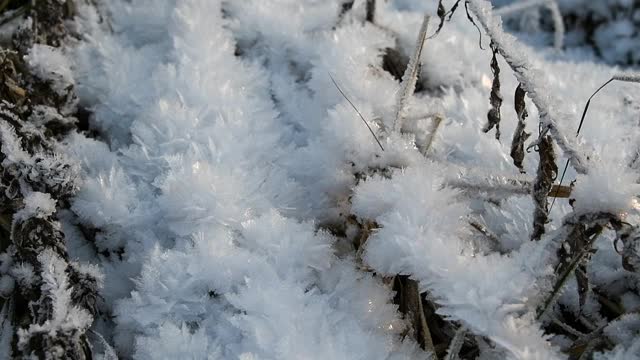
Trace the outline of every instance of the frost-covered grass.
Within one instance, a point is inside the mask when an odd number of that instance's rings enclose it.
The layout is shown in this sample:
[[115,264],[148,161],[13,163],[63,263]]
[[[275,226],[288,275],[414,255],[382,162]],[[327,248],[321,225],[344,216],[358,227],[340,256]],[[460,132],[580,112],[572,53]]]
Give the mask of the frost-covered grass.
[[[440,22],[456,1],[242,0],[117,0],[78,4],[70,25],[76,38],[59,47],[35,43],[25,59],[35,76],[50,82],[52,91],[61,96],[73,89],[79,107],[90,112],[89,130],[60,134],[47,161],[71,163],[51,182],[38,176],[37,158],[19,145],[30,127],[13,131],[11,122],[1,122],[3,169],[20,163],[29,182],[45,184],[35,192],[21,184],[20,209],[13,213],[13,229],[38,219],[50,222],[63,244],[33,256],[29,269],[20,264],[21,241],[0,256],[0,294],[4,299],[36,282],[52,312],[43,320],[13,329],[9,304],[0,311],[0,350],[28,352],[35,337],[90,337],[95,359],[197,359],[639,359],[640,237],[638,209],[640,90],[635,72],[592,62],[544,45],[533,49],[504,31],[487,0],[461,1],[449,21]],[[93,306],[78,306],[77,292],[85,280],[101,296]],[[58,198],[53,189],[73,174],[74,194]],[[593,97],[578,136],[576,132],[587,100],[604,82],[618,78]],[[31,120],[46,123],[56,115],[47,107]],[[570,164],[562,184],[558,184],[565,160]],[[394,60],[400,70],[389,71]],[[51,358],[65,358],[51,350]]]

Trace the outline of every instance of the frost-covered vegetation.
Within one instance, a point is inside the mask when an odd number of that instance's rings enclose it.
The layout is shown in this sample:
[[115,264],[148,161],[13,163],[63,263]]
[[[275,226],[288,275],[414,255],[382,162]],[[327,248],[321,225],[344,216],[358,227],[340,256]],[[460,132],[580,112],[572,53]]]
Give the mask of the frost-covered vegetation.
[[10,0],[0,2],[0,169],[0,358],[59,359],[640,359],[640,83],[640,73],[608,64],[638,64],[638,6],[631,1],[606,1],[366,0]]

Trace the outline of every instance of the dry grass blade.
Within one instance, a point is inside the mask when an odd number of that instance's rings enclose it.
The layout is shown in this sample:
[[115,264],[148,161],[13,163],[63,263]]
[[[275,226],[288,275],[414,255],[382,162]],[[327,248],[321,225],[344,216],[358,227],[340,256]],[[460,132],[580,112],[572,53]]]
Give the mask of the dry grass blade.
[[425,350],[431,352],[435,357],[436,351],[431,331],[428,325],[426,310],[423,304],[423,298],[420,292],[418,282],[409,278],[408,276],[394,276],[394,289],[396,292],[396,297],[394,301],[398,306],[399,311],[404,314],[405,318],[410,322],[410,328],[406,329],[405,335],[411,334],[418,344]]
[[371,134],[383,152],[384,148],[379,140],[368,123],[364,117],[355,106],[342,90],[337,83],[331,74],[328,75],[331,79],[333,83],[341,94],[347,101],[356,112],[359,116],[368,129]]
[[408,292],[411,298],[408,302],[410,310],[414,318],[414,331],[417,331],[418,342],[423,345],[424,349],[429,351],[435,354],[435,348],[429,327],[426,318],[422,301],[422,296],[420,293],[418,283],[413,280],[408,280],[407,285]]
[[500,90],[500,70],[497,58],[498,49],[493,41],[491,44],[492,53],[491,68],[493,75],[493,79],[490,97],[490,101],[491,107],[487,115],[488,122],[482,131],[486,133],[495,127],[496,131],[495,137],[498,141],[500,137],[501,106],[503,99]]
[[394,122],[394,131],[399,132],[402,130],[403,121],[407,114],[407,103],[414,92],[420,67],[420,58],[423,50],[430,17],[425,14],[416,44],[415,50],[404,73],[400,91],[397,96],[396,111]]
[[587,335],[577,330],[564,322],[556,316],[552,314],[549,314],[549,317],[553,323],[569,334],[576,337],[581,337]]
[[519,84],[515,92],[514,100],[516,113],[518,118],[518,122],[512,141],[510,154],[513,160],[514,164],[520,171],[524,173],[523,167],[523,163],[525,155],[524,144],[526,140],[530,137],[530,133],[525,132],[526,124],[526,119],[528,115],[526,107],[525,97],[526,93],[521,84]]
[[534,213],[533,231],[531,237],[532,240],[540,240],[545,231],[545,227],[548,217],[548,208],[547,197],[550,192],[557,173],[557,166],[555,162],[555,154],[551,137],[547,136],[543,136],[538,143],[540,159],[536,179],[533,187]]
[[538,312],[537,319],[541,319],[547,313],[550,308],[555,302],[559,296],[562,289],[571,275],[587,254],[587,250],[583,250],[571,261],[565,270],[558,279],[553,288],[551,293],[548,298],[547,298]]

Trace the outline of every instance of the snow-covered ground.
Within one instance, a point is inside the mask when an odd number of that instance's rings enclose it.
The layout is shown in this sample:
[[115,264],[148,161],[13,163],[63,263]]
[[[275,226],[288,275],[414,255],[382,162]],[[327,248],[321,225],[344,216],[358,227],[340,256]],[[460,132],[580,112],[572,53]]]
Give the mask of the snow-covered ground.
[[[581,354],[600,359],[640,359],[640,234],[638,218],[640,116],[640,76],[629,70],[607,65],[578,51],[562,51],[546,44],[547,33],[523,43],[505,32],[487,0],[463,1],[439,32],[438,1],[391,0],[375,2],[375,18],[366,22],[368,1],[320,0],[113,0],[79,7],[73,27],[82,36],[63,49],[33,48],[30,65],[41,74],[58,73],[64,84],[73,83],[81,106],[91,111],[91,133],[74,133],[65,138],[60,151],[79,164],[81,185],[67,208],[58,210],[70,258],[99,268],[103,285],[91,331],[96,358],[171,359],[545,359],[579,359]],[[410,315],[399,311],[394,277],[403,275],[417,282],[419,302],[435,307],[432,343],[420,337]],[[413,53],[425,14],[430,15],[415,95],[411,92],[387,70],[392,48],[408,60]],[[551,183],[558,184],[566,160],[571,162],[562,185],[570,186],[568,198],[558,198],[546,217]],[[526,135],[521,169],[513,164],[512,137],[519,131],[518,108]],[[486,131],[491,93],[502,99],[500,128]],[[575,136],[587,99],[612,76],[619,78],[594,96],[579,135]],[[515,91],[520,83],[526,92],[526,117]],[[32,212],[41,211],[45,200],[38,196]],[[498,95],[493,71],[500,67]],[[448,11],[455,2],[442,2]]]

